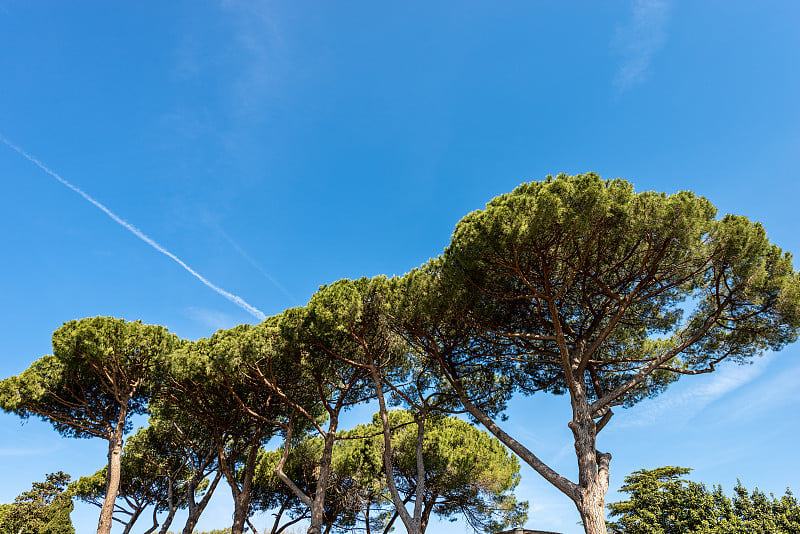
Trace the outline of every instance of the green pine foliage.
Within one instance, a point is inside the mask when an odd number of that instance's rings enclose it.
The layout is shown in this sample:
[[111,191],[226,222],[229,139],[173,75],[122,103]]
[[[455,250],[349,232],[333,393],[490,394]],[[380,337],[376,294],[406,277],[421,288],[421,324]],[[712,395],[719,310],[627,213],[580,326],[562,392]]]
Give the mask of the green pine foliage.
[[[603,180],[593,173],[526,183],[462,218],[443,254],[401,277],[343,280],[321,287],[306,306],[289,309],[254,326],[240,325],[193,342],[180,339],[165,328],[105,316],[67,322],[53,334],[53,354],[42,357],[19,375],[0,380],[0,410],[21,416],[43,418],[65,437],[106,439],[109,445],[109,467],[77,483],[102,509],[98,532],[109,534],[117,496],[131,506],[129,526],[147,506],[165,531],[178,508],[189,507],[191,529],[223,475],[236,503],[231,534],[243,534],[248,516],[255,510],[278,510],[275,524],[293,525],[310,518],[313,534],[383,526],[424,534],[430,517],[463,517],[477,531],[493,532],[526,521],[527,505],[512,494],[519,481],[519,464],[503,444],[574,502],[589,534],[605,534],[604,512],[611,454],[597,450],[597,435],[613,417],[613,410],[658,395],[681,376],[713,372],[722,361],[745,363],[767,350],[778,350],[800,334],[800,274],[794,270],[791,256],[770,243],[762,226],[737,215],[720,217],[711,202],[688,191],[672,194],[638,192],[625,180]],[[631,499],[609,505],[617,533],[800,532],[797,502],[790,492],[780,499],[737,486],[733,496],[681,478],[688,469],[669,467],[632,473],[623,489]],[[538,392],[568,395],[578,470],[576,482],[553,470],[501,426],[509,399]],[[20,534],[72,532],[68,515],[72,505],[54,474],[49,494],[36,486],[10,505],[0,505],[0,534],[18,534],[20,516],[28,521]],[[349,432],[338,430],[340,414],[376,397],[381,416]],[[149,440],[143,432],[130,437],[132,415],[145,413],[167,423]],[[498,438],[445,414],[466,413]],[[262,451],[272,438],[285,440],[285,447],[268,454]],[[201,480],[216,475],[199,503]],[[386,403],[411,410],[389,412]],[[46,509],[54,513],[33,522]]]
[[617,519],[608,523],[610,532],[620,534],[800,534],[800,505],[789,489],[780,499],[756,489],[750,492],[738,482],[735,488],[733,497],[728,497],[718,485],[709,490],[704,484],[686,480],[680,477],[692,471],[687,468],[668,466],[649,470],[638,470],[627,477],[621,490],[630,496],[629,500],[609,504],[610,516]]
[[[423,454],[426,471],[425,496],[426,520],[432,514],[451,521],[462,516],[475,532],[494,532],[526,522],[528,507],[527,501],[517,501],[514,491],[520,481],[520,463],[496,438],[457,417],[431,417],[426,426]],[[386,487],[383,459],[383,443],[379,414],[375,414],[372,425],[361,425],[342,434],[333,451],[333,480],[326,499],[325,524],[331,523],[335,532],[348,532],[366,522],[365,511],[373,532],[382,532],[394,515],[394,508]],[[412,413],[404,410],[394,410],[388,413],[392,428],[393,464],[397,484],[403,498],[413,505],[416,488],[416,451],[415,444],[417,429]],[[275,509],[285,505],[290,518],[307,517],[307,510],[280,481],[273,471],[282,451],[278,450],[261,455],[254,482],[257,507],[262,510]],[[322,448],[322,438],[311,437],[294,446],[283,471],[305,492],[310,495],[315,491]],[[352,439],[357,436],[370,436],[363,439]]]

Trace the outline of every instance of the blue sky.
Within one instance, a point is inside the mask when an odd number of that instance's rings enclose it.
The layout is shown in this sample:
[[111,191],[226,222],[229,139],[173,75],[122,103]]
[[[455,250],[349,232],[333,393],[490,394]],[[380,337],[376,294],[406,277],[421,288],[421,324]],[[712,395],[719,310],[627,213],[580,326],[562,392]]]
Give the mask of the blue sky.
[[[708,197],[724,213],[740,213],[763,223],[773,243],[800,254],[797,170],[800,166],[800,4],[793,2],[631,0],[552,2],[275,2],[74,3],[0,0],[0,135],[163,247],[209,282],[268,315],[305,303],[318,286],[344,277],[402,274],[442,251],[458,219],[520,183],[553,174],[594,171],[605,177],[630,179],[639,190],[692,190]],[[50,349],[50,335],[64,320],[108,314],[163,325],[192,340],[255,318],[5,143],[0,144],[0,330],[0,377],[18,373]],[[800,461],[793,452],[800,436],[796,407],[800,397],[800,348],[793,346],[744,367],[722,367],[717,374],[686,378],[658,398],[617,414],[598,442],[613,454],[610,498],[633,469],[670,465],[693,467],[695,479],[732,488],[738,476],[746,486],[782,493],[787,485],[800,490]],[[1,502],[9,502],[47,472],[63,469],[74,476],[92,473],[106,459],[103,442],[61,439],[47,424],[0,414]],[[571,475],[574,471],[566,399],[543,396],[513,402],[509,424],[545,461]],[[572,534],[581,531],[571,502],[526,468],[519,494],[533,503],[529,526]],[[230,523],[225,486],[199,527],[216,529]],[[96,509],[79,506],[73,514],[78,532],[94,531]],[[461,524],[442,524],[437,532],[463,532]]]

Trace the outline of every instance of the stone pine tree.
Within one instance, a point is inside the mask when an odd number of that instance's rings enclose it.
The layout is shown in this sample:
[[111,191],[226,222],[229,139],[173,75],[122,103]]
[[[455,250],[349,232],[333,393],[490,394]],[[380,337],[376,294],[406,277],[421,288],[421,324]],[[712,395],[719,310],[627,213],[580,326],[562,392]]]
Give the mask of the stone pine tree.
[[[125,441],[121,462],[121,481],[115,507],[113,520],[124,526],[123,534],[130,533],[144,511],[151,506],[152,524],[143,534],[150,534],[160,527],[159,534],[166,534],[177,510],[187,506],[189,492],[198,489],[198,485],[190,485],[193,473],[189,466],[189,459],[180,448],[173,448],[170,440],[171,426],[151,417],[151,425],[140,429]],[[98,507],[102,507],[107,466],[90,476],[82,477],[69,486],[73,496]],[[161,512],[166,512],[166,517],[158,518]]]
[[[326,294],[326,288],[322,288],[306,307],[290,309],[278,316],[271,317],[251,330],[252,344],[262,348],[247,354],[254,357],[242,359],[243,378],[255,389],[261,388],[271,392],[286,405],[291,414],[286,424],[284,451],[280,461],[274,466],[276,473],[287,487],[310,509],[308,533],[320,534],[325,514],[328,482],[330,478],[332,453],[336,439],[340,416],[347,410],[366,401],[373,396],[367,370],[346,361],[352,354],[352,344],[343,343],[339,324],[329,324],[327,319],[337,311],[338,301],[326,300],[320,305],[320,294]],[[316,468],[318,477],[312,493],[308,487],[303,488],[283,471],[298,431],[304,428],[322,438],[323,447]]]
[[150,379],[154,369],[179,343],[179,339],[163,327],[143,324],[139,321],[130,322],[110,317],[97,317],[70,321],[54,332],[52,340],[53,354],[42,357],[21,374],[0,381],[0,408],[26,418],[34,415],[50,422],[62,435],[81,438],[96,437],[108,440],[107,478],[97,534],[109,534],[112,524],[112,515],[120,481],[120,465],[124,434],[129,430],[131,416],[144,411],[151,393]]
[[[392,308],[392,282],[385,277],[379,276],[371,279],[363,278],[356,280],[344,279],[323,288],[314,296],[310,305],[316,310],[314,323],[318,331],[318,338],[328,358],[334,359],[353,367],[365,370],[371,380],[373,392],[378,402],[384,445],[384,460],[387,490],[406,529],[411,534],[420,534],[422,519],[422,498],[418,499],[412,513],[407,510],[394,479],[392,444],[392,428],[389,418],[388,402],[401,390],[399,385],[413,379],[414,361],[410,356],[407,343],[392,326],[390,319]],[[421,483],[418,490],[420,494],[424,493],[424,461],[419,453],[418,464]],[[421,444],[424,427],[420,424],[417,441]]]
[[250,325],[241,325],[229,330],[221,330],[209,337],[186,344],[171,355],[166,375],[160,378],[163,385],[159,394],[159,417],[168,417],[171,412],[179,413],[181,418],[192,418],[202,433],[210,437],[214,445],[217,467],[222,472],[231,492],[234,503],[232,534],[242,534],[249,519],[253,477],[261,446],[285,427],[289,409],[279,396],[266,387],[245,378],[246,372],[242,362],[254,360],[262,349],[263,336],[252,335],[254,327]]
[[164,405],[157,396],[150,404],[148,409],[151,414],[149,427],[155,430],[157,449],[159,453],[171,458],[179,458],[188,471],[185,481],[181,486],[180,496],[173,493],[173,498],[185,504],[188,513],[182,530],[182,534],[191,534],[201,515],[207,506],[224,474],[217,468],[217,450],[211,433],[207,427],[189,414]]
[[[418,492],[420,484],[417,460],[418,423],[414,413],[406,410],[393,410],[388,413],[392,429],[392,467],[395,483],[404,503],[415,505],[417,499],[421,499],[421,512],[420,533],[425,533],[432,515],[453,520],[460,516],[477,532],[491,533],[513,526],[523,524],[527,517],[528,502],[515,500],[514,490],[520,481],[519,462],[496,438],[457,417],[437,415],[428,418],[423,439],[422,454],[425,467],[424,473],[423,494]],[[374,491],[375,481],[363,475],[377,473],[378,482],[385,478],[384,451],[380,414],[375,414],[372,425],[359,425],[347,434],[352,437],[371,436],[363,439],[344,439],[335,452],[337,472],[340,477],[354,480],[364,487],[364,496],[372,496],[372,500],[363,504],[372,506],[375,513],[385,509],[383,532],[389,532],[399,515],[398,510],[385,507],[392,502],[384,492]]]
[[158,523],[155,516],[156,512],[166,512],[166,516],[160,522],[159,534],[166,534],[179,509],[189,508],[191,502],[195,502],[195,510],[190,510],[190,516],[197,509],[197,498],[205,505],[213,492],[222,475],[218,471],[211,482],[206,478],[210,473],[214,458],[207,450],[196,451],[188,446],[181,435],[182,429],[177,421],[170,421],[151,416],[147,427],[140,429],[129,441],[126,445],[127,452],[123,453],[123,468],[126,453],[142,479],[154,478],[160,487],[154,513],[154,525]]
[[[520,480],[518,460],[495,438],[458,418],[437,416],[429,419],[424,437],[423,456],[426,464],[421,532],[425,532],[432,514],[451,519],[461,516],[478,532],[496,532],[506,527],[524,523],[527,512],[527,502],[517,502],[513,492]],[[384,466],[384,443],[380,414],[375,414],[371,425],[359,425],[350,431],[341,431],[334,447],[323,516],[324,532],[391,532],[400,516],[388,494]],[[284,454],[282,450],[262,453],[254,482],[254,498],[261,510],[278,509],[272,531],[276,534],[310,515],[310,509],[283,483],[273,470]],[[418,494],[417,451],[417,429],[414,414],[404,410],[389,411],[392,434],[394,479],[404,504],[414,505]],[[308,495],[315,494],[320,476],[319,464],[323,454],[323,438],[314,435],[293,446],[284,467],[285,474]],[[283,515],[292,518],[284,522]]]
[[[612,455],[597,448],[597,435],[612,417],[614,406],[628,406],[658,394],[681,376],[712,372],[723,361],[743,363],[766,350],[777,350],[796,339],[800,320],[800,284],[789,255],[770,243],[762,226],[735,214],[720,217],[711,202],[688,191],[670,195],[653,192],[635,193],[631,184],[623,180],[605,181],[593,174],[552,178],[525,184],[461,219],[443,256],[411,275],[417,315],[406,319],[417,349],[438,360],[447,386],[455,391],[470,414],[541,475],[575,503],[587,534],[605,533],[604,504]],[[571,403],[568,425],[573,434],[579,475],[575,482],[554,470],[503,428],[497,414],[514,391],[529,394],[540,391],[568,395]]]
[[[274,522],[268,533],[279,534],[300,521],[310,519],[312,510],[307,499],[301,499],[300,495],[282,480],[282,476],[288,477],[292,483],[303,495],[316,497],[320,488],[321,466],[325,445],[323,436],[310,436],[296,442],[287,455],[285,447],[272,451],[262,453],[254,481],[254,501],[260,510],[276,510]],[[337,441],[334,450],[333,465],[329,468],[325,483],[326,496],[321,516],[322,531],[327,534],[331,532],[352,532],[359,512],[361,489],[352,479],[342,475],[335,467],[337,460],[335,455],[341,443]],[[275,469],[279,462],[283,462],[280,477]]]

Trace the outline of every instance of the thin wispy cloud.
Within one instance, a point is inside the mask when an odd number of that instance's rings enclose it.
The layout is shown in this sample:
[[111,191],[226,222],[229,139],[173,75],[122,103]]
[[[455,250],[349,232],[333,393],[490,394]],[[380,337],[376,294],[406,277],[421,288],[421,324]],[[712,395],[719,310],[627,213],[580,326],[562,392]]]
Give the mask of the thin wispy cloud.
[[545,525],[550,529],[556,530],[560,532],[573,532],[579,517],[576,509],[570,500],[552,486],[531,468],[523,463],[521,470],[521,481],[515,492],[520,497],[524,496],[529,503],[529,519],[525,526],[529,528],[540,528]]
[[234,36],[239,56],[239,72],[231,82],[232,94],[236,112],[246,117],[263,112],[265,106],[277,95],[283,74],[287,66],[285,62],[286,44],[282,38],[279,26],[274,17],[276,8],[273,4],[258,0],[224,0],[222,4],[223,9],[235,19],[235,32]]
[[165,255],[174,261],[209,288],[249,313],[261,321],[267,316],[262,311],[246,302],[244,299],[225,290],[212,283],[189,266],[182,260],[152,239],[137,228],[114,213],[104,205],[86,193],[63,178],[40,161],[19,147],[0,135],[0,141],[33,163],[48,174],[102,211],[117,223],[132,233],[141,240],[159,252]]
[[[227,119],[236,124],[249,124],[265,119],[264,112],[276,104],[273,100],[280,97],[287,72],[292,66],[287,59],[287,43],[282,36],[277,7],[272,3],[259,0],[223,0],[217,4],[218,27],[226,32],[224,48],[212,47],[207,37],[198,26],[188,25],[179,38],[179,44],[173,52],[174,61],[172,74],[177,81],[192,84],[203,84],[211,75],[218,75],[220,67],[224,65],[225,79],[214,79]],[[205,117],[198,117],[205,122]]]
[[39,456],[48,456],[64,448],[63,444],[56,445],[45,447],[0,447],[0,457],[16,457]]
[[[53,429],[49,428],[43,433],[37,433],[36,428],[34,428],[31,433],[21,433],[17,430],[11,431],[4,429],[0,432],[0,458],[5,457],[38,456],[48,456],[66,447],[64,440],[54,441],[47,439],[44,434],[50,435]],[[35,427],[44,428],[45,423],[40,423],[37,421],[31,426]],[[22,425],[29,421],[24,421]]]
[[668,0],[633,0],[631,19],[628,23],[617,28],[613,45],[622,57],[622,61],[614,79],[614,86],[620,91],[624,91],[646,80],[650,70],[654,57],[663,47],[667,39],[666,27],[669,18],[670,6]]
[[[624,418],[619,423],[619,428],[634,426],[646,426],[662,422],[664,418],[677,414],[686,421],[701,411],[710,404],[757,378],[768,366],[773,354],[770,353],[754,360],[752,364],[743,366],[732,364],[724,366],[711,375],[711,379],[706,383],[685,390],[680,393],[673,393],[669,391],[652,401],[647,401],[634,408],[630,418]],[[692,376],[686,379],[691,380]]]
[[249,263],[285,295],[295,304],[298,300],[281,284],[273,277],[257,262],[253,259],[221,228],[217,226],[217,230],[224,239]]
[[225,329],[229,329],[233,327],[237,324],[236,320],[229,314],[215,310],[199,307],[190,307],[186,309],[187,315],[194,320],[207,326],[215,330]]
[[800,403],[800,365],[796,363],[789,363],[790,354],[783,354],[778,356],[779,360],[775,362],[775,368],[771,369],[768,377],[761,381],[758,387],[748,392],[747,396],[740,402],[740,408],[734,413],[730,414],[731,419],[742,420],[754,420],[760,417],[765,413],[776,413],[788,407],[793,407]]

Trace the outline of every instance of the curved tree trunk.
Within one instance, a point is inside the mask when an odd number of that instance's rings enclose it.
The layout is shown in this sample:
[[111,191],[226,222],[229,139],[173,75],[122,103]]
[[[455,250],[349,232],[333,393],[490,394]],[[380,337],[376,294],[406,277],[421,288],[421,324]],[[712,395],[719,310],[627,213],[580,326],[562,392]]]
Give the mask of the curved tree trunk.
[[142,506],[134,509],[134,511],[131,516],[130,520],[127,522],[123,531],[123,534],[129,534],[133,528],[134,524],[138,519],[141,513],[145,508]]
[[272,527],[269,532],[269,534],[275,534],[278,528],[280,521],[285,510],[289,499],[288,497],[282,502],[278,511],[275,515],[275,519]]
[[153,513],[153,523],[151,527],[142,534],[150,534],[155,531],[158,527],[159,523],[158,522],[157,516],[158,512],[158,508],[154,506]]
[[171,524],[174,519],[175,514],[177,510],[177,506],[171,506],[169,510],[168,515],[159,531],[159,534],[166,534]]

